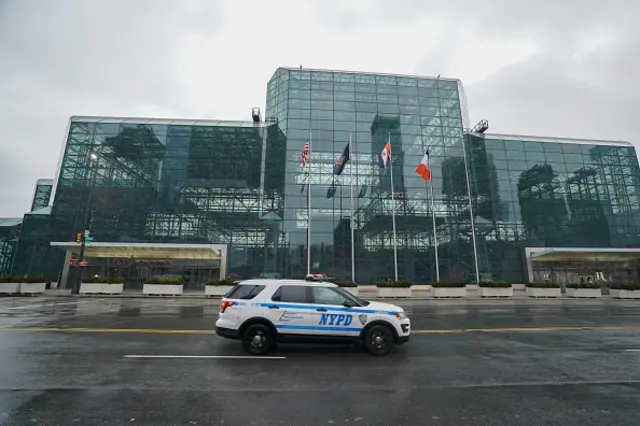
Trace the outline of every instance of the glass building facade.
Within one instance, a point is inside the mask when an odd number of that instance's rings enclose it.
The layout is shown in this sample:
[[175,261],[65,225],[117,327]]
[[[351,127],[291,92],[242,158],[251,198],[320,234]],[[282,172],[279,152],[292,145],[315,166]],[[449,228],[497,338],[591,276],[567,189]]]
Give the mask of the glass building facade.
[[6,275],[10,273],[14,257],[15,249],[20,233],[22,222],[22,218],[0,218],[0,275]]
[[636,152],[632,144],[624,142],[529,137],[513,135],[468,134],[466,138],[470,162],[470,177],[475,223],[478,259],[481,278],[525,283],[526,272],[523,266],[523,252],[525,247],[631,248],[640,246],[640,173]]
[[[76,233],[88,228],[96,242],[163,243],[223,243],[229,246],[229,272],[242,276],[260,275],[265,270],[283,269],[276,264],[283,258],[277,256],[280,235],[274,225],[283,215],[284,160],[285,140],[277,126],[250,122],[225,122],[198,120],[164,120],[72,117],[53,201],[49,214],[27,214],[13,270],[18,274],[44,272],[50,281],[58,278],[64,256],[60,250],[50,246],[50,242],[74,241]],[[46,241],[41,240],[42,232],[46,232]],[[195,270],[208,265],[193,265]],[[43,261],[34,263],[34,257]]]
[[39,209],[49,206],[50,199],[52,192],[54,181],[53,179],[38,179],[35,190],[30,211],[32,212]]
[[[224,244],[228,251],[227,270],[235,278],[274,276],[295,278],[305,276],[310,247],[310,270],[349,280],[354,248],[356,280],[363,284],[394,277],[393,211],[395,215],[398,278],[419,282],[435,281],[437,267],[442,280],[473,282],[482,278],[520,283],[527,282],[526,247],[636,247],[640,244],[639,173],[635,150],[630,143],[469,133],[465,96],[460,80],[333,71],[279,68],[267,83],[265,122],[236,122],[89,117],[72,117],[50,206],[25,215],[13,265],[14,274],[44,273],[50,281],[59,278],[65,254],[50,242],[73,242],[75,234],[89,228],[96,242],[145,243]],[[425,152],[429,151],[432,180],[427,185],[415,170]],[[350,140],[350,160],[339,177],[333,174],[334,165]],[[392,166],[379,168],[380,153],[387,141],[391,142]],[[192,285],[206,277],[197,271],[211,267],[195,263],[189,272]],[[301,153],[307,140],[311,148],[308,168],[301,167]],[[433,204],[429,195],[433,184]]]
[[[395,207],[399,277],[422,282],[435,280],[434,239],[431,224],[431,212],[423,180],[414,171],[425,151],[429,148],[435,169],[441,168],[444,161],[463,161],[464,98],[459,80],[374,74],[290,69],[281,68],[274,74],[267,87],[266,117],[276,121],[287,138],[284,230],[290,245],[290,276],[303,276],[307,269],[307,212],[311,212],[311,269],[344,278],[351,277],[351,244],[355,245],[356,279],[361,282],[373,282],[380,279],[394,277],[392,211]],[[474,267],[469,209],[467,196],[438,203],[439,249],[442,278],[469,280]],[[390,169],[381,170],[378,165],[381,150],[390,138],[392,147],[395,203],[391,201]],[[300,161],[301,150],[307,139],[311,139],[310,172],[311,208],[307,209],[306,176]],[[351,139],[351,162],[340,177],[333,176],[333,165]],[[441,194],[446,178],[436,170],[433,183],[435,191]],[[352,216],[351,189],[356,191]],[[355,226],[354,241],[351,241],[350,226]],[[449,176],[449,180],[461,177]]]

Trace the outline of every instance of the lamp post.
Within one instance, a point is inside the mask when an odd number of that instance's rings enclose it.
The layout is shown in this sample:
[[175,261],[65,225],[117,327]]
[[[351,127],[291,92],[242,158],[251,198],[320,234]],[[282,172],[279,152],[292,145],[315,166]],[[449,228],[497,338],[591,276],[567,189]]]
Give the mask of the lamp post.
[[85,265],[84,262],[84,257],[87,240],[90,234],[88,229],[89,225],[89,218],[91,206],[93,191],[95,184],[99,158],[98,154],[95,152],[91,152],[88,159],[89,171],[93,168],[93,175],[90,183],[89,192],[84,214],[83,227],[80,244],[80,250],[78,258],[78,264],[81,269],[72,289],[72,294],[78,294],[81,284]]

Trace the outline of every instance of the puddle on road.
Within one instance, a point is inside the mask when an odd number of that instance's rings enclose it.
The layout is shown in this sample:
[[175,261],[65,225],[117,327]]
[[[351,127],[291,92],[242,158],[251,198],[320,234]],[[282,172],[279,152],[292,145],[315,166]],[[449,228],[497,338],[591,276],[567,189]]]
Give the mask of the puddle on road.
[[202,318],[204,315],[204,306],[185,306],[180,308],[180,317],[187,318],[185,317],[196,318]]
[[141,310],[138,306],[138,308],[131,308],[121,307],[119,311],[118,312],[118,316],[131,317],[136,317],[141,315]]

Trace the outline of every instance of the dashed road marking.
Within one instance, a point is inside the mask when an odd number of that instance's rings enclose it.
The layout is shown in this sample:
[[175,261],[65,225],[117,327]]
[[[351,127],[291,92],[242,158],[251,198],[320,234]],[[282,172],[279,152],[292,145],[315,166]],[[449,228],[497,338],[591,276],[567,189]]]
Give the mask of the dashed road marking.
[[[459,334],[464,333],[500,333],[523,332],[546,332],[569,331],[640,331],[640,325],[616,325],[614,326],[549,326],[525,327],[481,328],[434,329],[424,329],[412,330],[411,335],[417,335]],[[37,327],[0,327],[0,332],[6,331],[21,332],[46,332],[79,333],[123,333],[156,334],[195,335],[216,335],[212,329],[159,329],[137,328],[110,328],[88,327]]]
[[543,332],[566,331],[593,331],[640,330],[640,325],[620,325],[618,326],[550,326],[514,327],[492,328],[471,328],[449,329],[412,330],[411,334],[447,334],[470,333],[498,333],[521,332]]
[[151,329],[129,328],[105,328],[83,327],[0,327],[0,331],[37,332],[57,332],[80,333],[129,333],[152,334],[188,334],[193,335],[200,334],[213,335],[216,333],[212,330],[184,329]]
[[232,356],[210,355],[125,355],[124,358],[133,359],[248,359],[271,360],[283,360],[287,358],[283,356]]

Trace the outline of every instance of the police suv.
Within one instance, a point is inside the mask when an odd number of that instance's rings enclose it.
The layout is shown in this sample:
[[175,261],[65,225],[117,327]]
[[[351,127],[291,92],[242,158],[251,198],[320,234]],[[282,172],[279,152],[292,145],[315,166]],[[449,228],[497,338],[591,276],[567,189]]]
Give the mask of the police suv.
[[350,342],[362,344],[374,355],[387,355],[395,345],[405,344],[410,339],[410,321],[401,307],[386,303],[365,301],[336,285],[328,282],[311,282],[299,280],[256,279],[239,282],[221,301],[219,317],[215,324],[216,333],[223,337],[241,340],[245,350],[254,355],[261,355],[276,348],[278,342]]

